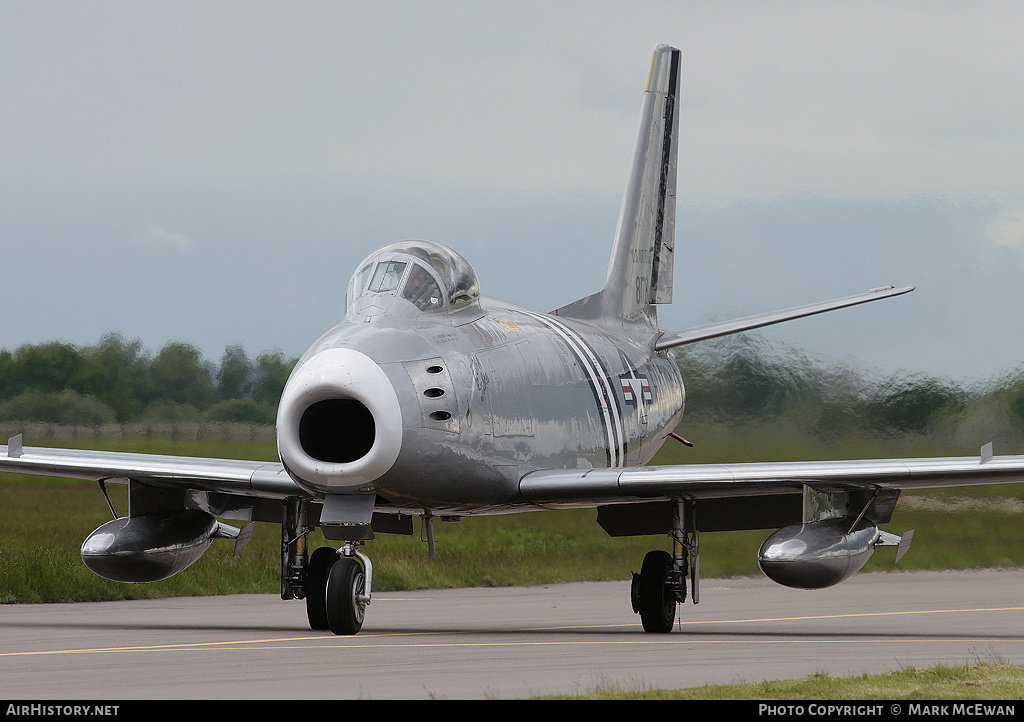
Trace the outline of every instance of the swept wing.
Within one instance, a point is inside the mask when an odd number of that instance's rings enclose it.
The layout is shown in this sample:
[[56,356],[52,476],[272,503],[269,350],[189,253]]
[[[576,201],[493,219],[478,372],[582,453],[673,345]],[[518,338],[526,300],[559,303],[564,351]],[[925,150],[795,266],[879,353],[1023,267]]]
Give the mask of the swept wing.
[[896,490],[1024,482],[1024,456],[989,456],[985,454],[975,457],[951,457],[725,464],[703,464],[582,470],[542,470],[525,475],[519,484],[522,495],[532,503],[544,506],[590,506],[596,504],[684,497],[696,500],[800,493],[807,484],[819,490],[843,491],[877,489]]
[[127,483],[131,480],[154,486],[171,487],[255,497],[277,499],[309,495],[292,481],[280,463],[254,461],[118,452],[22,447],[20,437],[14,437],[7,446],[0,446],[0,471],[78,479]]

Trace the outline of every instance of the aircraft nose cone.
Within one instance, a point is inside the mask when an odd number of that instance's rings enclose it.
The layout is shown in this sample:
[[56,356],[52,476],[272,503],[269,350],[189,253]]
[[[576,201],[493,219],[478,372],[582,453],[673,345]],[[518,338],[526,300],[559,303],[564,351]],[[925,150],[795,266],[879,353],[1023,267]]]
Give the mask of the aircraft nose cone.
[[283,463],[298,484],[321,493],[348,493],[365,488],[391,468],[400,451],[402,435],[402,415],[397,395],[385,372],[368,356],[352,349],[329,349],[312,356],[295,369],[284,390],[278,412],[278,448]]

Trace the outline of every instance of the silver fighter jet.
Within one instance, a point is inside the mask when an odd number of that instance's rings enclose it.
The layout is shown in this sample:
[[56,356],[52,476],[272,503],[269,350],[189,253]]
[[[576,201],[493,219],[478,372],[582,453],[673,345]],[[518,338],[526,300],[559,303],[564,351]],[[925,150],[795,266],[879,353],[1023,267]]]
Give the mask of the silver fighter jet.
[[[472,266],[460,254],[438,243],[410,239],[386,246],[360,262],[348,286],[346,317],[313,344],[296,365],[284,390],[277,419],[278,463],[23,447],[19,436],[0,449],[0,470],[129,484],[129,515],[99,526],[82,544],[81,557],[93,571],[109,579],[137,583],[167,578],[197,561],[215,537],[245,541],[250,525],[239,531],[218,519],[273,522],[282,528],[282,599],[305,599],[310,626],[343,635],[359,632],[371,598],[373,565],[362,548],[377,533],[412,533],[414,516],[425,519],[432,550],[432,519],[571,507],[597,507],[597,522],[612,536],[666,533],[672,540],[672,552],[651,551],[631,586],[633,607],[648,632],[671,632],[678,602],[699,599],[699,532],[778,528],[762,545],[758,559],[765,574],[781,584],[809,589],[835,585],[858,570],[878,545],[907,546],[910,532],[900,537],[877,529],[889,521],[901,489],[1024,481],[1024,456],[717,465],[645,466],[681,420],[685,388],[670,348],[908,292],[912,287],[884,287],[846,298],[667,334],[658,328],[656,306],[672,300],[680,64],[680,51],[659,45],[651,58],[634,155],[603,289],[551,312],[484,296]],[[338,546],[307,551],[307,534],[317,526]]]

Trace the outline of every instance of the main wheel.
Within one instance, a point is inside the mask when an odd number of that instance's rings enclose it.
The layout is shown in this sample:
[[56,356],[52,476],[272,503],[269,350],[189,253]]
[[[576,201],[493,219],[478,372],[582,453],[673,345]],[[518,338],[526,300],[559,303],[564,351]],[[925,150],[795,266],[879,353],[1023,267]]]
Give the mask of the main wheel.
[[362,565],[353,557],[340,557],[331,568],[327,584],[326,600],[328,625],[331,631],[338,635],[352,635],[358,633],[362,626],[366,603],[359,598],[364,594],[365,584],[365,577]]
[[673,561],[672,556],[663,550],[649,552],[645,557],[635,585],[636,591],[635,607],[640,615],[643,627],[646,632],[667,633],[672,631],[675,616],[676,602],[666,583]]
[[339,558],[335,549],[328,547],[319,547],[311,554],[305,572],[305,594],[307,615],[311,629],[316,630],[328,630],[326,591],[330,570]]

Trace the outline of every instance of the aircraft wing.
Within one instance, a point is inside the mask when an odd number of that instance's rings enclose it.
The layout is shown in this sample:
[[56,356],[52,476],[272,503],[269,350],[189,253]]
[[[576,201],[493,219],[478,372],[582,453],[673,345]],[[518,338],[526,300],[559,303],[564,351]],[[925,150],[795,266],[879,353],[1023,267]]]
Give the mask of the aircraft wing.
[[647,501],[677,496],[696,500],[798,494],[808,485],[819,491],[845,491],[896,490],[1024,482],[1024,456],[991,456],[988,444],[979,457],[943,457],[933,458],[677,465],[580,470],[540,470],[525,475],[520,482],[520,492],[529,502],[544,506],[587,506],[635,501]]
[[154,486],[172,486],[246,496],[279,499],[309,495],[293,482],[280,463],[116,452],[27,447],[22,447],[20,437],[13,437],[7,446],[0,446],[0,472],[6,472],[125,483],[130,479]]
[[914,290],[914,286],[887,286],[870,290],[865,293],[824,302],[812,304],[721,322],[713,323],[681,331],[665,333],[656,341],[656,350],[660,351],[695,342],[737,333],[812,315],[908,293]]

